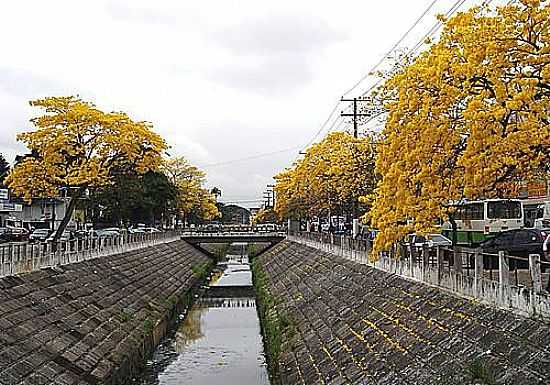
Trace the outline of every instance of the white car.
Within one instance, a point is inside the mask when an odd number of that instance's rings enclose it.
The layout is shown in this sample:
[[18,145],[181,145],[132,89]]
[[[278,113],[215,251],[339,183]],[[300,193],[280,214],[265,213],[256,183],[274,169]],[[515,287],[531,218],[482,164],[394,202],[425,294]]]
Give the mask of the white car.
[[425,236],[421,236],[414,234],[409,234],[405,240],[405,245],[409,245],[409,244],[418,248],[422,248],[425,243],[430,248],[439,246],[442,247],[448,247],[452,246],[452,241],[448,238],[441,234],[428,234]]

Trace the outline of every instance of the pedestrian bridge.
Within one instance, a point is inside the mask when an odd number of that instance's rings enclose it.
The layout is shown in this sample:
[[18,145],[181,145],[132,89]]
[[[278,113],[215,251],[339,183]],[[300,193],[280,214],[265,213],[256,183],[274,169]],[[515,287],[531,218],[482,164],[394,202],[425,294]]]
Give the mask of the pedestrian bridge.
[[283,232],[186,232],[182,234],[181,239],[192,245],[198,245],[204,243],[268,243],[273,245],[285,239],[287,234]]

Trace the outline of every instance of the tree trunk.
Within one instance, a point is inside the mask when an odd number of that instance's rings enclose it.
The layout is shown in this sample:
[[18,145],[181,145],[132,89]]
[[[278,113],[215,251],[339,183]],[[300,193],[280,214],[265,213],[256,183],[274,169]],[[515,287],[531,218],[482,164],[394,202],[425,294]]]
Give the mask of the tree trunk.
[[449,217],[449,222],[451,223],[452,233],[452,243],[453,247],[455,247],[457,243],[457,226],[456,222],[454,218],[454,214],[450,214]]
[[78,199],[82,194],[85,189],[84,187],[79,187],[75,193],[70,195],[71,201],[70,199],[69,205],[66,210],[63,218],[54,236],[53,240],[54,244],[58,242],[66,228],[71,218],[77,203]]

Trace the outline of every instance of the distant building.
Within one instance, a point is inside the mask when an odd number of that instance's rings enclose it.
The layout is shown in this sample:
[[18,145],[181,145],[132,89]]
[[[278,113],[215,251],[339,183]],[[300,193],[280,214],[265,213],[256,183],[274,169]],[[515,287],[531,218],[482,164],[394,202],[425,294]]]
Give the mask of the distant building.
[[[16,222],[21,226],[27,229],[46,228],[53,230],[57,229],[64,217],[71,198],[37,198],[33,199],[31,204],[26,203],[20,199],[10,199],[8,190],[2,189],[0,192],[0,227],[4,227],[8,224]],[[85,222],[85,210],[75,209],[71,218],[67,226],[68,230],[75,230],[83,227]]]
[[221,222],[224,224],[246,224],[246,225],[250,224],[251,216],[251,212],[247,209],[240,206],[234,205],[225,205],[221,207],[222,217]]
[[17,214],[22,212],[23,208],[21,204],[11,202],[8,189],[0,189],[0,227],[6,227],[11,226],[10,223],[17,219]]

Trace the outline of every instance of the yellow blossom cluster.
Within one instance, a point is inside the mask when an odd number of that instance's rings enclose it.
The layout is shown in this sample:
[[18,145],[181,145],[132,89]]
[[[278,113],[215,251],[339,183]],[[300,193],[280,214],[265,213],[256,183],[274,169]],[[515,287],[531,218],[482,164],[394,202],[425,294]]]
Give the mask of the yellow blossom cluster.
[[276,176],[275,192],[277,197],[275,210],[280,218],[306,218],[332,210],[332,212],[340,211],[351,212],[353,205],[357,205],[360,196],[371,193],[374,186],[374,151],[371,137],[355,138],[350,134],[342,132],[336,132],[328,135],[320,142],[308,148],[303,158],[297,161],[292,168],[287,169]]
[[185,220],[189,214],[194,213],[203,220],[211,220],[222,216],[216,205],[216,200],[213,194],[207,189],[203,187],[205,180],[205,173],[189,163],[183,156],[164,159],[161,168],[164,173],[172,183],[178,189],[177,208],[179,212]]
[[50,97],[29,102],[32,106],[39,107],[46,113],[31,120],[37,130],[19,134],[17,138],[27,146],[31,153],[23,158],[13,169],[6,181],[12,192],[28,201],[36,197],[48,197],[57,196],[60,188],[75,188],[79,190],[103,186],[112,181],[112,170],[119,166],[131,167],[141,173],[157,169],[161,163],[161,155],[167,148],[165,141],[158,135],[152,131],[152,125],[146,122],[135,122],[122,112],[103,112],[92,104],[72,96],[70,97]]
[[449,204],[452,200],[515,196],[520,182],[549,177],[550,162],[550,6],[541,1],[524,0],[494,9],[487,7],[474,7],[447,20],[439,40],[409,65],[404,67],[385,82],[383,89],[389,114],[384,128],[376,162],[376,171],[381,177],[376,189],[373,208],[368,217],[381,231],[375,242],[375,249],[382,251],[411,231],[426,233],[434,230],[437,219],[446,219],[450,212]]

